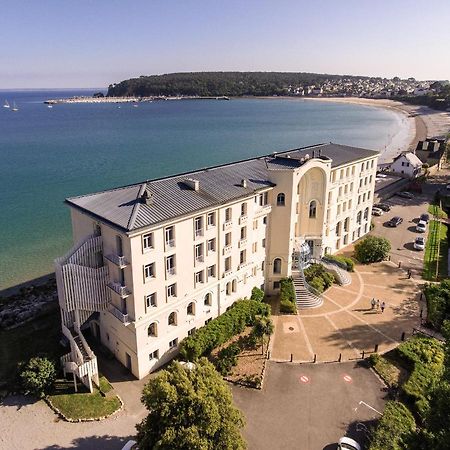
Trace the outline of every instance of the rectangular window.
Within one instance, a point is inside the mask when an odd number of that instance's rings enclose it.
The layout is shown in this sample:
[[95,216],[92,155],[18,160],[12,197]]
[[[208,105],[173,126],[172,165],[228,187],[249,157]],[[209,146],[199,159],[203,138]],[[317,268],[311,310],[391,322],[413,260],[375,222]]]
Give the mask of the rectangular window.
[[154,278],[155,274],[154,269],[154,264],[152,263],[153,264],[148,264],[144,266],[144,282],[152,278]]
[[214,277],[216,276],[215,271],[216,273],[215,266],[216,265],[212,265],[207,268],[207,272],[208,278]]
[[167,287],[167,297],[169,298],[176,297],[176,284],[172,284]]
[[231,245],[231,240],[232,242],[231,236],[231,232],[225,234],[225,246],[227,246]]
[[207,214],[207,226],[208,228],[216,226],[215,225],[215,213],[213,212]]
[[261,243],[263,249],[264,247],[265,249],[266,243],[266,239],[264,239],[266,238],[262,239],[262,245]]
[[201,217],[196,217],[194,220],[194,225],[195,237],[199,237],[203,235],[203,217],[199,216]]
[[255,241],[252,245],[252,252],[255,253],[257,252],[257,244]]
[[175,339],[169,342],[169,347],[170,349],[175,348],[178,344],[178,338]]
[[227,272],[231,270],[231,257],[227,257],[226,259],[225,257],[225,272]]
[[199,244],[195,246],[195,258],[196,262],[203,262],[204,258],[203,249],[203,244]]
[[246,250],[244,250],[240,252],[240,264],[242,264],[246,263]]
[[175,255],[171,255],[166,258],[166,271],[168,275],[175,275],[176,271],[175,259]]
[[175,246],[175,242],[174,227],[172,226],[165,229],[165,238],[166,246],[169,247],[173,247]]
[[207,245],[208,254],[210,252],[215,252],[216,250],[216,242],[215,238],[213,239],[208,240]]
[[263,219],[263,224],[266,225],[267,225],[267,216],[264,216]]
[[225,211],[225,221],[228,222],[232,220],[232,212],[231,208],[227,208]]
[[144,252],[146,250],[152,249],[153,247],[153,233],[146,233],[148,234],[144,234],[142,239]]
[[258,221],[257,219],[253,221],[253,230],[257,230],[258,228]]
[[279,281],[275,281],[273,284],[273,288],[276,289],[280,289],[280,283]]
[[159,350],[156,350],[152,352],[149,355],[149,360],[151,361],[157,359],[159,359]]
[[196,329],[195,327],[189,330],[188,331],[188,336],[191,336],[195,333]]
[[204,272],[202,271],[200,271],[195,273],[195,282],[196,284],[201,283],[203,283],[204,279]]
[[241,216],[245,216],[247,213],[247,205],[246,203],[242,203],[241,206]]
[[153,294],[147,295],[145,297],[145,302],[146,308],[152,308],[157,306],[156,295],[156,293],[151,293]]
[[246,239],[247,235],[247,228],[245,227],[241,227],[240,234],[240,236],[241,240]]

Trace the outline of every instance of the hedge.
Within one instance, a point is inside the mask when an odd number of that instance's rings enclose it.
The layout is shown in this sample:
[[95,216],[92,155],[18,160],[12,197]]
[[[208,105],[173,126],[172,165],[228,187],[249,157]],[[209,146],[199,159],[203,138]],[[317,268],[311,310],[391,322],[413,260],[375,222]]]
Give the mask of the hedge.
[[270,316],[270,306],[255,300],[244,299],[236,301],[229,310],[211,321],[206,325],[196,331],[193,335],[186,338],[180,343],[180,355],[187,361],[193,361],[204,355],[208,354],[214,349],[228,340],[232,337],[242,332],[246,326],[252,326],[256,315]]
[[285,278],[280,280],[280,312],[290,314],[297,314],[297,307],[295,301],[296,301],[295,296],[295,291],[293,283],[291,278]]
[[320,264],[313,264],[304,271],[306,281],[317,291],[320,293],[324,292],[327,289],[332,285],[335,279],[333,275],[325,270],[324,266]]
[[439,331],[444,321],[450,319],[450,280],[445,280],[438,284],[426,284],[424,291],[427,303],[427,320],[431,323],[433,327]]
[[364,264],[378,262],[382,261],[387,258],[389,253],[391,249],[391,244],[386,238],[369,235],[360,241],[355,245],[355,256],[358,261]]
[[408,443],[409,439],[415,430],[415,422],[413,416],[406,406],[399,402],[393,401],[387,401],[384,412],[372,436],[371,442],[369,450],[399,450],[408,448]]
[[324,255],[324,260],[329,260],[337,262],[340,265],[346,270],[350,272],[353,272],[355,263],[353,259],[349,257],[347,257],[340,255],[333,255],[328,254]]
[[444,351],[442,343],[433,338],[417,335],[400,345],[397,350],[400,356],[410,367],[412,371],[408,379],[402,386],[402,391],[413,404],[419,415],[424,418],[429,407],[428,392],[431,386],[440,379],[444,368]]

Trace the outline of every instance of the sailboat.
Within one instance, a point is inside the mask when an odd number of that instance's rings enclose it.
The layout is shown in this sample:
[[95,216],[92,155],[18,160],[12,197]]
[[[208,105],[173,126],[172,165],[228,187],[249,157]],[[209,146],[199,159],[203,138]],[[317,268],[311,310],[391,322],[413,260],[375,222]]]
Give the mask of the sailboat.
[[13,106],[11,110],[11,111],[16,112],[19,110],[15,102],[13,102]]
[[5,102],[3,106],[5,108],[10,108],[10,107],[9,103],[6,99]]

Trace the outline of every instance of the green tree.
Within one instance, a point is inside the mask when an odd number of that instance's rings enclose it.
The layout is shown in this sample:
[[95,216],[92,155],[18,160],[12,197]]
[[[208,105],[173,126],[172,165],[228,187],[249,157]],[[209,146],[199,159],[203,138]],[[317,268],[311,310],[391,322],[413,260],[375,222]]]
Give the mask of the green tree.
[[362,263],[370,263],[384,261],[382,260],[386,259],[391,249],[390,242],[386,239],[381,237],[373,236],[368,236],[359,242],[355,246],[355,255],[356,259]]
[[20,377],[21,383],[25,390],[40,398],[44,397],[49,388],[53,385],[56,377],[56,372],[54,363],[47,358],[33,357],[20,369]]
[[269,317],[257,316],[254,323],[252,332],[257,338],[261,339],[262,350],[262,354],[264,354],[264,341],[266,336],[270,336],[274,331],[274,326],[272,321]]
[[261,289],[255,286],[252,290],[251,296],[250,298],[251,300],[260,301],[260,302],[263,301],[264,297],[264,291]]
[[190,369],[183,367],[179,362],[174,362],[165,370],[161,371],[157,377],[149,381],[144,388],[141,400],[150,413],[137,427],[137,438],[139,449],[144,450],[157,449],[166,450],[242,450],[247,448],[239,430],[244,426],[244,420],[240,411],[233,406],[231,392],[213,366],[204,357],[195,362],[195,367]]

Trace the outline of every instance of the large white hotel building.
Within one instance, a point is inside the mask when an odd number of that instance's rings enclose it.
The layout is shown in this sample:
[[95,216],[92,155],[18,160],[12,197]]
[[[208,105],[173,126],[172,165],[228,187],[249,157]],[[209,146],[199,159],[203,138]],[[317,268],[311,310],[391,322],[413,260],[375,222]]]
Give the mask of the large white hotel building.
[[64,370],[75,373],[88,387],[97,381],[97,360],[82,335],[87,327],[136,377],[141,378],[173,357],[180,341],[213,318],[221,314],[239,298],[249,297],[254,286],[262,287],[267,294],[276,294],[280,279],[291,275],[293,260],[301,245],[308,245],[313,255],[319,259],[324,253],[334,253],[369,232],[378,155],[376,151],[329,143],[282,152],[68,199],[72,219],[74,246],[67,255],[55,261],[64,336],[70,341],[71,351],[63,357]]

